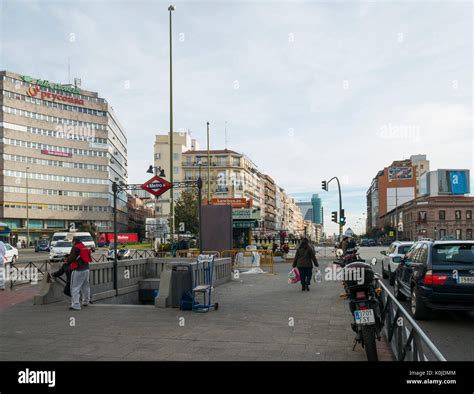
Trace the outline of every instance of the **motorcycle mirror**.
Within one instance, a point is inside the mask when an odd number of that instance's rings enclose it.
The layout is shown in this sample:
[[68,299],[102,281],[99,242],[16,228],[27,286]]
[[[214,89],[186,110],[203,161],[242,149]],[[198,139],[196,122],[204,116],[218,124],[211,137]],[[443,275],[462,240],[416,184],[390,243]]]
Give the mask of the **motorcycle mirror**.
[[371,263],[371,265],[375,266],[377,262],[377,258],[373,257],[375,258],[372,258]]
[[340,257],[341,256],[343,255],[343,250],[339,248],[339,249],[336,250],[336,256]]

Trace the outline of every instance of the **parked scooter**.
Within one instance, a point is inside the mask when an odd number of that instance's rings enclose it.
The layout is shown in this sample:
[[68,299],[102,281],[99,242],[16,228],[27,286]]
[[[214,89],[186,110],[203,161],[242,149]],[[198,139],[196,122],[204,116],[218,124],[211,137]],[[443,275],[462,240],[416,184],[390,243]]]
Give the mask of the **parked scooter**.
[[[343,268],[343,283],[346,293],[343,297],[349,301],[349,307],[354,320],[351,326],[356,335],[354,342],[354,349],[359,342],[365,350],[367,355],[368,361],[378,361],[376,343],[376,339],[380,341],[383,324],[382,314],[383,308],[383,301],[381,295],[382,289],[378,284],[378,280],[373,270],[371,265],[362,261],[357,261],[346,264],[344,260],[341,262],[334,262]],[[375,266],[377,260],[374,258],[370,263]]]
[[[131,251],[130,249],[120,248],[121,249],[117,249],[117,260],[131,259]],[[113,261],[114,259],[114,249],[112,248],[107,251],[106,259],[109,261]]]

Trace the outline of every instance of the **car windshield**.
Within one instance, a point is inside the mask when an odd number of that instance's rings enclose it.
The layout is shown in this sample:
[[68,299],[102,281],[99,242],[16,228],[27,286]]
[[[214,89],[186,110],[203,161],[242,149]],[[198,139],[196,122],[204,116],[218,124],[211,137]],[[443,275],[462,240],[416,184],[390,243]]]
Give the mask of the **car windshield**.
[[65,235],[55,235],[54,237],[53,235],[52,241],[59,241],[65,239]]
[[403,255],[407,253],[410,249],[412,245],[402,245],[400,246],[399,246],[398,250],[398,254],[403,254]]
[[91,236],[89,235],[86,235],[82,236],[76,236],[73,238],[77,238],[79,241],[84,242],[92,242],[93,240]]
[[433,249],[433,263],[461,263],[474,264],[474,244],[466,244],[460,243],[458,244],[445,244],[435,245]]
[[42,245],[48,245],[49,241],[47,240],[40,240],[39,242],[39,246],[40,245],[44,246]]
[[56,247],[62,248],[71,247],[72,247],[72,243],[70,242],[61,241],[56,243]]

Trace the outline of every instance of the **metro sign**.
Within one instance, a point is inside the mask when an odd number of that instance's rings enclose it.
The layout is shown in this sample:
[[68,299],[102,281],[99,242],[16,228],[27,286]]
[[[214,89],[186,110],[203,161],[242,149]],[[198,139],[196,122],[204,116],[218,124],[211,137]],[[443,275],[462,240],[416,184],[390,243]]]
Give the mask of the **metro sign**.
[[149,180],[142,185],[141,186],[142,189],[156,196],[159,196],[164,193],[168,190],[172,188],[173,186],[171,183],[157,176],[155,176]]

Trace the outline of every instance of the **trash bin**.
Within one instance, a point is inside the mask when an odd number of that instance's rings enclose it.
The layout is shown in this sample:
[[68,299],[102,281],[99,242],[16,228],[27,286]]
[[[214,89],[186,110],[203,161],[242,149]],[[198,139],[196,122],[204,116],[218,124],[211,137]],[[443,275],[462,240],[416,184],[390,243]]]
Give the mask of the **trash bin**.
[[180,307],[180,302],[183,295],[187,291],[191,292],[193,285],[193,273],[191,264],[177,264],[172,267],[171,282],[171,298],[170,302],[172,307]]

